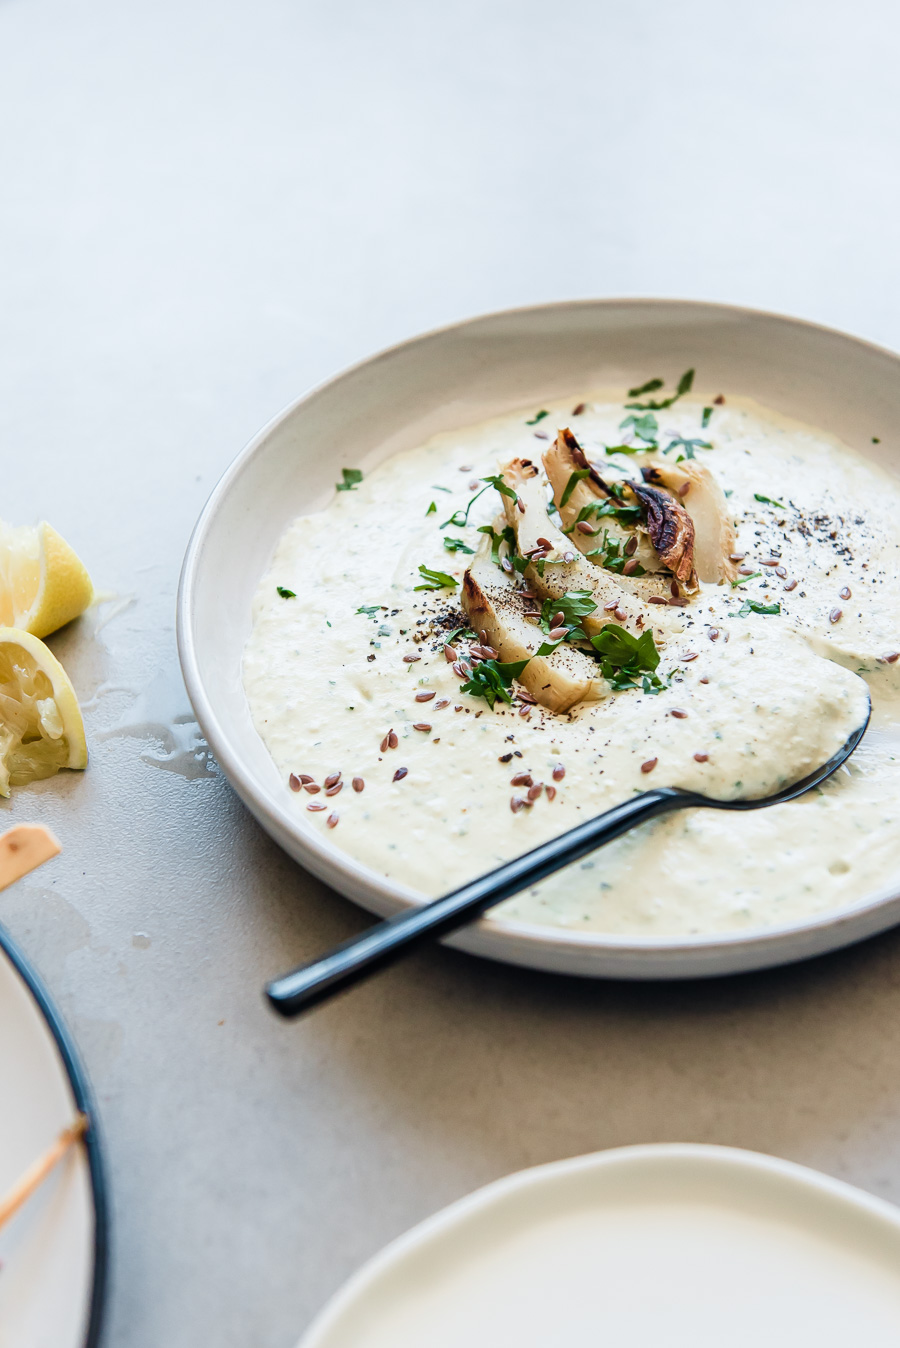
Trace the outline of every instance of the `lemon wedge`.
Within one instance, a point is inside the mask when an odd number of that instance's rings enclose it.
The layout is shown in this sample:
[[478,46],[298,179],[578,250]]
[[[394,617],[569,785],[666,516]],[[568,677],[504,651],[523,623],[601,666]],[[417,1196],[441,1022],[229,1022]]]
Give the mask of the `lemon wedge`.
[[69,622],[85,610],[93,599],[93,586],[85,567],[73,550],[46,521],[31,527],[13,527],[0,521],[0,623],[43,637]]
[[87,750],[81,713],[73,687],[63,667],[42,641],[30,633],[9,627],[0,627],[0,796],[9,797],[11,787],[52,776],[62,768],[83,769],[87,764]]

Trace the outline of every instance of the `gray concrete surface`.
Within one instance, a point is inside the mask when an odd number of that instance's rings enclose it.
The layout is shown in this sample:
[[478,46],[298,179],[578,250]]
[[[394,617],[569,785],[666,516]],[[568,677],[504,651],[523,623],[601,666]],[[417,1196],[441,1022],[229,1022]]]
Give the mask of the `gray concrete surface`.
[[789,311],[900,346],[898,16],[892,3],[768,0],[755,4],[501,0],[412,3],[162,0],[154,4],[7,0],[0,2],[0,514],[21,523],[45,515],[71,540],[113,600],[53,640],[85,702],[91,770],[17,793],[0,820],[45,819],[66,844],[62,858],[0,898],[0,916],[47,977],[79,1039],[99,1095],[114,1188],[116,1238],[106,1348],[288,1348],[344,1276],[392,1236],[462,1193],[522,1166],[616,1144],[673,1138],[736,1144],[799,1159],[900,1202],[900,934],[803,967],[711,984],[674,987],[591,985],[494,966],[443,950],[426,953],[299,1026],[276,1023],[260,1002],[264,979],[363,925],[363,915],[292,865],[251,821],[199,744],[177,668],[172,619],[178,568],[193,521],[215,480],[247,437],[302,388],[390,341],[480,310],[576,295],[656,294],[718,299]]

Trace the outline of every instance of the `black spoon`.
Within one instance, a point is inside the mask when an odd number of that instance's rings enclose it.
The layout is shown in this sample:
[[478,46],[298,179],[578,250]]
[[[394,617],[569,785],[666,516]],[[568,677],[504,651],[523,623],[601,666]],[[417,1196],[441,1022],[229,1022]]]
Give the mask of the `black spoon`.
[[871,703],[864,721],[832,758],[804,778],[770,796],[757,799],[724,801],[672,787],[647,791],[562,834],[455,891],[429,903],[401,912],[336,947],[332,952],[267,985],[266,993],[273,1008],[285,1017],[296,1016],[389,964],[413,945],[447,935],[491,907],[645,821],[677,809],[702,806],[730,810],[753,810],[792,800],[829,778],[855,750],[869,725]]

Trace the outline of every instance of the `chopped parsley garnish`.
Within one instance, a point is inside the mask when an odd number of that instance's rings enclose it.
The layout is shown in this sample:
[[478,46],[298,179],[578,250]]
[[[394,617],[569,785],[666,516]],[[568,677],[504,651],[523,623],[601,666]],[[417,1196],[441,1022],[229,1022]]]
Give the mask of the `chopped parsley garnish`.
[[460,691],[478,697],[484,698],[492,709],[498,698],[507,703],[512,703],[512,697],[509,689],[513,679],[518,678],[530,661],[526,660],[505,663],[489,660],[480,663],[474,668],[470,679],[460,686]]
[[715,408],[712,406],[705,406],[702,410],[701,428],[704,429],[708,426]]
[[759,572],[746,576],[742,576],[735,580],[730,581],[731,588],[733,589],[743,585],[754,579],[761,577],[763,573]]
[[452,525],[458,528],[467,527],[468,516],[472,506],[491,485],[502,495],[514,500],[516,499],[516,492],[508,486],[500,475],[489,475],[479,479],[487,485],[472,496],[464,513],[458,509],[448,520],[441,524],[442,529]]
[[278,585],[277,590],[278,595],[284,599],[295,598],[297,593],[285,587]]
[[632,428],[635,435],[647,444],[655,444],[658,430],[658,421],[652,412],[646,412],[643,416],[638,416],[631,414],[625,418],[619,424],[619,429]]
[[669,454],[673,449],[683,448],[684,454],[678,456],[678,462],[684,458],[695,459],[695,450],[699,448],[710,450],[713,448],[712,444],[698,438],[688,439],[681,436],[675,436],[663,450],[663,454]]
[[656,391],[664,386],[664,381],[660,378],[652,378],[641,386],[628,390],[628,398],[636,398]]
[[560,509],[565,507],[579,482],[583,480],[590,475],[590,468],[579,468],[572,472],[567,483],[560,500]]
[[361,606],[356,609],[356,614],[362,614],[374,619],[374,615],[379,612],[382,606],[376,605],[370,606]]
[[781,612],[780,603],[777,602],[767,605],[757,601],[745,600],[738,612],[738,616],[745,617],[752,613],[763,615],[779,615]]
[[444,536],[443,543],[445,550],[452,553],[461,552],[466,554],[473,555],[475,550],[467,545],[462,539]]
[[425,513],[426,517],[431,514],[437,511],[436,503],[433,500],[429,505]]
[[656,447],[654,442],[649,444],[623,444],[615,446],[605,446],[605,452],[609,457],[615,454],[632,455],[649,452]]
[[432,484],[432,489],[437,490],[444,492],[448,494],[453,494],[450,488],[443,486],[439,484]]
[[880,437],[872,436],[870,441],[874,444],[880,444],[881,442]]
[[417,591],[423,590],[432,591],[447,588],[456,588],[457,582],[453,577],[443,572],[427,568],[424,564],[420,564],[418,568],[419,573],[424,583],[413,587]]
[[754,499],[758,502],[764,504],[768,504],[781,509],[786,509],[787,507],[781,502],[762,494],[754,493]]
[[341,491],[349,491],[354,489],[363,479],[363,473],[357,469],[342,468],[342,472],[343,482],[336,484],[336,490]]
[[566,639],[574,639],[587,640],[586,635],[582,629],[580,620],[594,612],[598,606],[590,591],[567,591],[559,598],[543,600],[540,624],[543,632],[548,636],[551,630],[550,620],[561,612],[563,616],[562,621],[555,625],[565,627],[567,631]]
[[498,533],[491,525],[479,526],[478,532],[488,535],[491,540],[491,559],[496,566],[501,566],[500,549],[503,543],[507,543],[509,560],[518,572],[523,573],[528,565],[527,559],[518,555],[516,548],[516,536],[512,527],[507,525]]
[[453,641],[458,637],[469,638],[474,638],[476,634],[470,627],[458,627],[448,635],[444,637],[444,645],[452,645]]
[[656,694],[666,686],[656,673],[660,657],[650,628],[639,637],[635,637],[617,624],[606,623],[599,634],[590,637],[591,643],[600,657],[601,672],[615,692],[641,687],[645,693]]
[[[633,408],[637,410],[652,411],[664,409],[670,407],[692,388],[695,372],[693,368],[684,373],[678,383],[676,393],[667,398],[659,401],[652,400],[642,403],[625,403],[626,407]],[[662,386],[662,381],[652,380],[642,390],[634,391],[629,391],[629,398],[640,396],[644,392],[654,391]]]
[[[591,557],[600,557],[600,564],[606,569],[617,574],[623,574],[625,565],[632,559],[624,551],[624,540],[615,540],[610,541],[608,528],[606,528],[601,546],[592,550],[584,555]],[[639,576],[646,574],[644,568],[637,564],[629,574]]]
[[633,524],[642,518],[643,512],[641,506],[618,504],[612,500],[607,499],[602,501],[596,501],[582,507],[576,519],[570,527],[562,531],[569,536],[573,533],[578,523],[606,517],[612,517],[620,524],[628,526]]
[[525,425],[535,425],[548,416],[549,412],[543,409],[538,411],[534,418],[526,421]]

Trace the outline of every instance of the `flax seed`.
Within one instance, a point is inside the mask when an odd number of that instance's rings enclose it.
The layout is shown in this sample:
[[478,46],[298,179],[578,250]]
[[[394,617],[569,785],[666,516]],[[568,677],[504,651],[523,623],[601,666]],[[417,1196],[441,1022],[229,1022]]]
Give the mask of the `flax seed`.
[[513,786],[525,786],[529,787],[533,785],[533,778],[528,772],[519,772],[512,777],[510,783]]
[[745,560],[746,553],[731,553],[729,559],[729,560],[735,563]]
[[312,795],[318,794],[321,790],[321,787],[313,782],[304,784],[304,790],[308,793]]
[[328,828],[332,829],[336,827],[339,821],[339,814],[336,812],[332,812],[328,817],[326,824]]
[[685,481],[678,489],[678,495],[683,498],[689,493],[691,486],[690,481]]
[[545,788],[545,792],[548,800],[551,801],[556,798],[557,791],[555,787],[551,785],[547,785]]
[[565,637],[567,629],[564,627],[555,627],[550,630],[548,634],[550,640],[555,642],[560,641]]
[[415,723],[412,728],[417,731],[426,733],[432,731],[432,725],[428,723]]
[[521,798],[513,796],[510,801],[510,809],[515,814],[521,811],[526,802]]
[[797,579],[792,579],[784,584],[783,588],[785,592],[789,592],[793,591],[796,587],[798,583]]
[[324,785],[326,789],[333,787],[340,779],[342,774],[339,771],[328,775],[324,780]]
[[594,535],[598,532],[598,528],[585,520],[576,522],[576,529],[583,534],[588,535]]
[[586,409],[587,403],[581,402],[573,410],[571,415],[576,416],[583,414]]
[[392,779],[395,782],[403,779],[408,773],[408,768],[404,767],[400,767],[395,772]]
[[325,796],[332,797],[340,793],[343,788],[344,783],[339,781],[325,790]]
[[852,597],[852,593],[849,587],[845,587],[841,589],[839,597],[844,600],[848,600]]
[[403,658],[403,662],[409,664],[417,662],[421,660],[421,657],[414,655],[405,655]]
[[622,622],[626,620],[627,616],[626,612],[618,606],[614,611],[613,615],[617,621]]
[[519,512],[524,514],[526,509],[525,505],[521,498],[517,497],[516,500],[516,505]]
[[718,628],[711,628],[708,633],[708,636],[711,641],[716,641],[719,637],[720,633]]
[[615,610],[618,606],[618,600],[612,600],[608,602],[603,606],[605,612],[611,612]]
[[415,696],[415,701],[418,703],[423,703],[432,700],[436,695],[434,690],[418,692]]
[[326,810],[327,806],[323,803],[314,801],[307,805],[307,810],[311,812],[317,812]]
[[566,776],[566,767],[561,763],[554,765],[552,772],[552,777],[554,781],[560,781]]
[[439,710],[444,708],[449,705],[449,699],[442,699],[435,703],[434,710]]
[[663,605],[667,603],[666,597],[653,595],[648,598],[649,604]]
[[654,769],[658,762],[658,758],[653,758],[642,763],[640,771],[644,774],[648,774]]
[[357,793],[362,793],[365,788],[365,783],[362,777],[357,776],[352,779],[352,790]]
[[301,781],[293,772],[289,777],[289,786],[292,791],[299,792],[301,788]]
[[830,622],[833,624],[837,623],[842,617],[842,611],[840,608],[836,608],[830,611],[829,618]]
[[550,541],[542,537],[538,537],[536,541],[538,546],[541,548],[549,551],[552,545],[551,545]]
[[640,564],[636,558],[632,557],[623,565],[623,574],[629,576],[633,575],[638,569]]
[[699,763],[703,763],[708,761],[709,755],[706,753],[700,752],[696,752],[693,756],[695,760]]
[[681,653],[681,659],[685,662],[690,662],[698,658],[698,653],[692,650],[688,650]]
[[623,555],[630,557],[636,552],[638,540],[636,535],[632,535],[625,544],[623,551]]
[[688,715],[687,711],[681,708],[671,708],[669,714],[676,719],[687,719]]
[[538,782],[529,787],[527,794],[528,800],[533,802],[539,798],[544,788],[542,782]]

